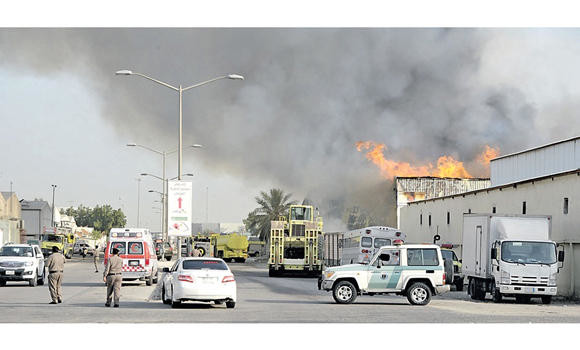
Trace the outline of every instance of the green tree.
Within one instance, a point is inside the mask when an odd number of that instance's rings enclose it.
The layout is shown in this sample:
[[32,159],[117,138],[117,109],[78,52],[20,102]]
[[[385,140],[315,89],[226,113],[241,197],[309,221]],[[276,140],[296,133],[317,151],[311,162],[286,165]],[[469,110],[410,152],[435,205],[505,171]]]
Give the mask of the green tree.
[[247,231],[259,235],[261,240],[269,240],[270,226],[270,222],[274,220],[278,220],[280,216],[286,216],[290,207],[290,205],[295,204],[295,201],[289,201],[291,197],[291,194],[284,193],[284,191],[280,189],[271,189],[268,193],[263,191],[255,199],[259,207],[250,212],[244,222]]
[[60,211],[65,214],[74,217],[78,226],[93,227],[94,231],[93,235],[101,234],[108,232],[113,227],[124,227],[126,224],[126,218],[121,209],[113,209],[110,205],[96,206],[95,208],[91,208],[81,205],[76,209],[71,207]]

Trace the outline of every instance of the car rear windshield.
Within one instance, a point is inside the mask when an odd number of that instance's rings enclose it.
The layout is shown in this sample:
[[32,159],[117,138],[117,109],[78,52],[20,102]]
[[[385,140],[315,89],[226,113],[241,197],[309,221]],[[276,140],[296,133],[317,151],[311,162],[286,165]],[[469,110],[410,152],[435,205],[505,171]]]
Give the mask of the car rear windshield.
[[117,248],[119,250],[119,254],[126,254],[126,242],[112,242],[110,246],[110,251],[111,255],[113,252],[113,248]]
[[375,238],[374,245],[375,248],[379,248],[383,246],[388,246],[391,244],[391,240],[389,239]]
[[129,242],[128,245],[128,254],[143,254],[143,246],[142,242]]
[[184,270],[198,270],[202,269],[221,270],[228,270],[227,266],[224,262],[216,260],[184,260],[182,266]]

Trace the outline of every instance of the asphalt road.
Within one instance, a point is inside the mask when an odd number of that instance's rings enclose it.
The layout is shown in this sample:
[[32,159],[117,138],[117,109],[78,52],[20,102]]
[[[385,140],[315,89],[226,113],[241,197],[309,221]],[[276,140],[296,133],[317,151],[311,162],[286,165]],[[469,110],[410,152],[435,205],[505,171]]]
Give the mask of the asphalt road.
[[63,287],[64,299],[62,304],[51,305],[47,286],[30,287],[24,283],[9,282],[7,286],[0,288],[0,322],[88,323],[191,322],[275,322],[294,323],[317,322],[430,323],[485,323],[492,322],[525,323],[580,322],[580,305],[556,300],[552,305],[543,305],[537,301],[523,305],[507,299],[502,304],[495,304],[489,300],[478,302],[472,301],[465,292],[453,292],[434,297],[428,306],[411,306],[403,296],[361,296],[353,305],[335,305],[330,293],[318,290],[315,278],[269,278],[265,264],[229,264],[236,278],[238,291],[238,301],[235,309],[226,309],[224,305],[215,305],[200,303],[184,303],[180,309],[173,309],[159,300],[159,286],[146,287],[144,283],[131,283],[122,285],[121,308],[108,308],[104,306],[106,289],[102,280],[102,271],[95,274],[90,257],[85,260],[76,257],[66,263]]

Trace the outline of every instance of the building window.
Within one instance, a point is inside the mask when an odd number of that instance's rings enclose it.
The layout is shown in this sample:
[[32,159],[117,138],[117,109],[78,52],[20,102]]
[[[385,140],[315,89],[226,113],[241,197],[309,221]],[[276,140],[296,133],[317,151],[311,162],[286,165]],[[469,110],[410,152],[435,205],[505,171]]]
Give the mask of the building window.
[[422,214],[420,214],[420,225],[422,225]]
[[526,203],[524,200],[522,203],[522,214],[524,214],[525,216],[526,212]]
[[492,213],[496,213],[496,208],[494,205],[492,208]]
[[564,214],[568,214],[568,208],[569,200],[568,198],[564,198],[563,213]]
[[430,227],[431,225],[431,214],[429,214],[428,219],[428,223]]
[[447,223],[449,226],[450,222],[450,213],[448,210],[447,215]]

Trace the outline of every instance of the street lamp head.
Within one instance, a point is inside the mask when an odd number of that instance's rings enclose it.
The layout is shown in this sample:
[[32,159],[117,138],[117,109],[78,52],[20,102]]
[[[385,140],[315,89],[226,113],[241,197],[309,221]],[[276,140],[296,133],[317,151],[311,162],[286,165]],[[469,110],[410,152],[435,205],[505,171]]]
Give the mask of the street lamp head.
[[183,175],[183,176],[187,176],[192,177],[195,175],[192,173],[188,173]]
[[190,146],[193,148],[203,148],[203,146],[199,144],[194,144]]
[[131,75],[134,73],[130,70],[120,70],[115,72],[115,75]]
[[133,147],[137,146],[137,144],[135,143],[129,143],[127,144],[126,145],[126,146]]
[[240,75],[236,74],[230,74],[226,77],[228,77],[228,79],[239,80],[244,80],[244,77]]
[[148,190],[148,192],[152,193],[156,191],[153,190]]
[[147,173],[142,173],[139,175],[144,176],[150,175]]

